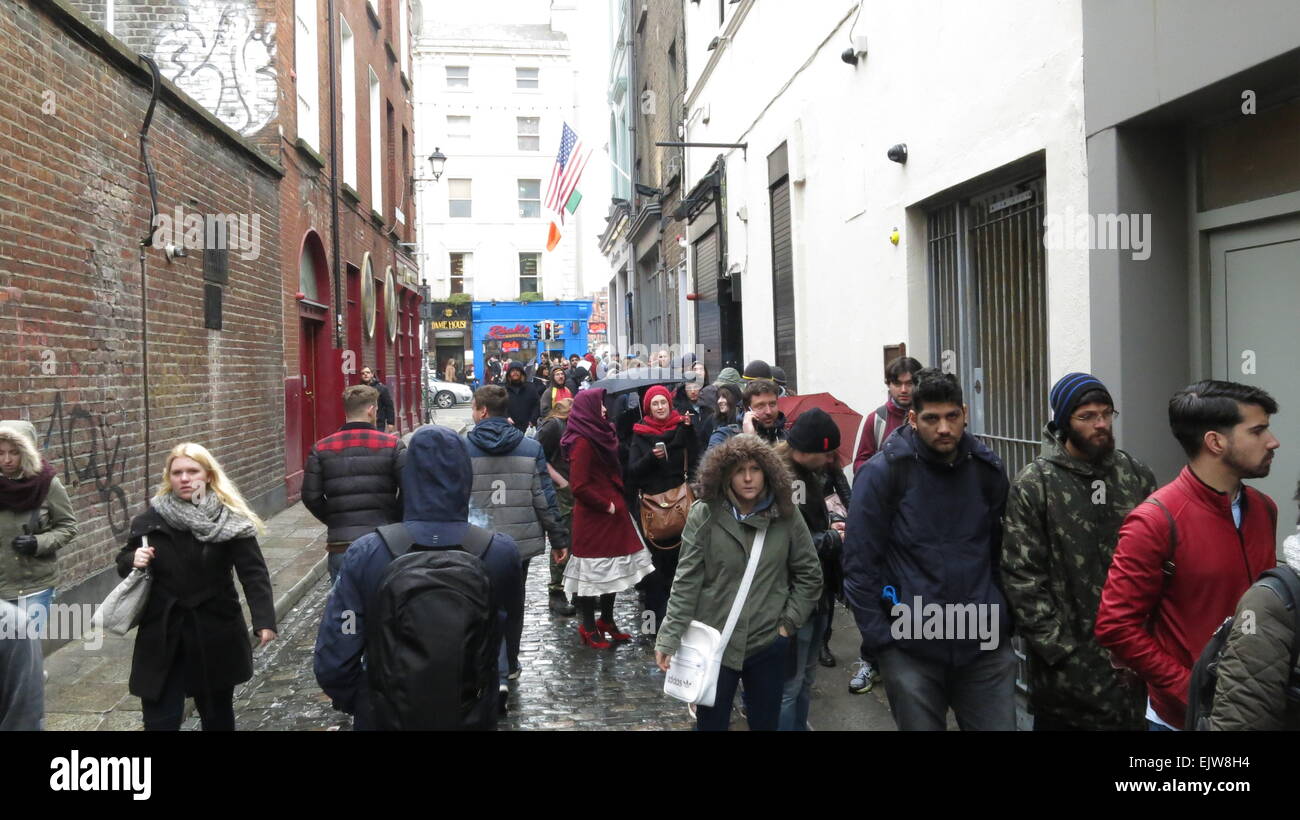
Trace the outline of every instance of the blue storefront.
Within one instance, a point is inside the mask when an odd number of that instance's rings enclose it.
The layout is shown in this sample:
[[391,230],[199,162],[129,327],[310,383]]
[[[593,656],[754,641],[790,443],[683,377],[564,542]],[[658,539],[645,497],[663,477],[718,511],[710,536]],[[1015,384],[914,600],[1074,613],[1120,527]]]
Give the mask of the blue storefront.
[[[559,301],[524,302],[472,302],[472,354],[476,374],[482,378],[482,366],[493,354],[525,363],[535,362],[543,351],[548,354],[562,353],[565,358],[573,354],[581,356],[588,352],[588,323],[592,308],[591,300]],[[534,325],[543,320],[558,322],[561,332],[560,338],[554,341],[540,341],[533,338]]]

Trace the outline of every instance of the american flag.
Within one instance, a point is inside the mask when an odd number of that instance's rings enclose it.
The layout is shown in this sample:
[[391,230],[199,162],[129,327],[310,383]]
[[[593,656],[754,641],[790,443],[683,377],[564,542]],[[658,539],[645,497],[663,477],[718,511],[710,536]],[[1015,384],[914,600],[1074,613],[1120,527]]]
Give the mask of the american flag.
[[585,149],[575,132],[565,123],[563,127],[560,149],[555,162],[546,198],[546,208],[560,215],[562,225],[565,206],[577,185],[591,152]]

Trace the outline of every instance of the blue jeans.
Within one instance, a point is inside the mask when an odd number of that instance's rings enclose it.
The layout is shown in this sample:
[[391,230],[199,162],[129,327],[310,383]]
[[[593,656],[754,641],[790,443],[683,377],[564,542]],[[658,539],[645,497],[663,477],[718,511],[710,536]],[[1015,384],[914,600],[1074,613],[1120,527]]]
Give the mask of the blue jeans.
[[778,727],[785,666],[790,639],[778,636],[771,645],[745,659],[742,670],[738,672],[724,666],[720,669],[713,707],[697,706],[697,731],[726,731],[729,727],[733,701],[739,682],[744,681],[744,695],[750,731],[775,731]]
[[828,615],[814,612],[795,635],[796,647],[795,675],[784,683],[779,722],[779,731],[807,731],[812,689],[818,665],[817,652],[825,631]]
[[1148,727],[1148,731],[1154,731],[1169,732],[1174,730],[1167,726],[1162,725],[1149,719],[1147,721]]
[[23,610],[27,617],[30,630],[43,637],[51,604],[54,596],[54,588],[47,589],[14,599],[8,601]]

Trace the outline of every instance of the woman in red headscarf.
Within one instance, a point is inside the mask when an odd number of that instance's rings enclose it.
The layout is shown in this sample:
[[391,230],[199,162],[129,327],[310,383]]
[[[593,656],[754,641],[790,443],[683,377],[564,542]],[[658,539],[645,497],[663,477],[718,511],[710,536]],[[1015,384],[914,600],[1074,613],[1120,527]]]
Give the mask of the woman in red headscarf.
[[[669,389],[657,384],[647,391],[642,400],[643,419],[634,425],[629,450],[627,476],[630,503],[634,500],[639,511],[639,495],[667,492],[689,481],[691,466],[696,463],[699,444],[690,416],[681,414],[675,409]],[[676,570],[680,541],[679,537],[668,541],[653,542],[647,538],[656,572],[645,584],[646,607],[654,612],[657,626],[663,619]]]
[[[655,568],[637,532],[625,500],[618,451],[618,441],[604,405],[605,389],[585,389],[574,398],[562,444],[569,461],[569,480],[574,499],[572,518],[571,554],[564,573],[564,591],[574,597],[583,618],[578,630],[583,643],[594,648],[609,648],[610,642],[631,640],[631,634],[619,630],[615,624],[613,612],[616,593],[631,588]],[[594,617],[598,599],[601,618]]]

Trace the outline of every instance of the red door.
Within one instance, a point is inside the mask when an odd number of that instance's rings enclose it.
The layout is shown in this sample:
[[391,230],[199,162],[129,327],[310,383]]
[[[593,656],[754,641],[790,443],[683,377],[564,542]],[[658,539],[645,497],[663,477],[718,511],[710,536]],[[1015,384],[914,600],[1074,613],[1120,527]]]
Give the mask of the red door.
[[302,386],[301,449],[304,466],[312,447],[318,439],[317,412],[317,401],[319,390],[317,374],[319,335],[323,324],[313,320],[301,319],[300,367]]

